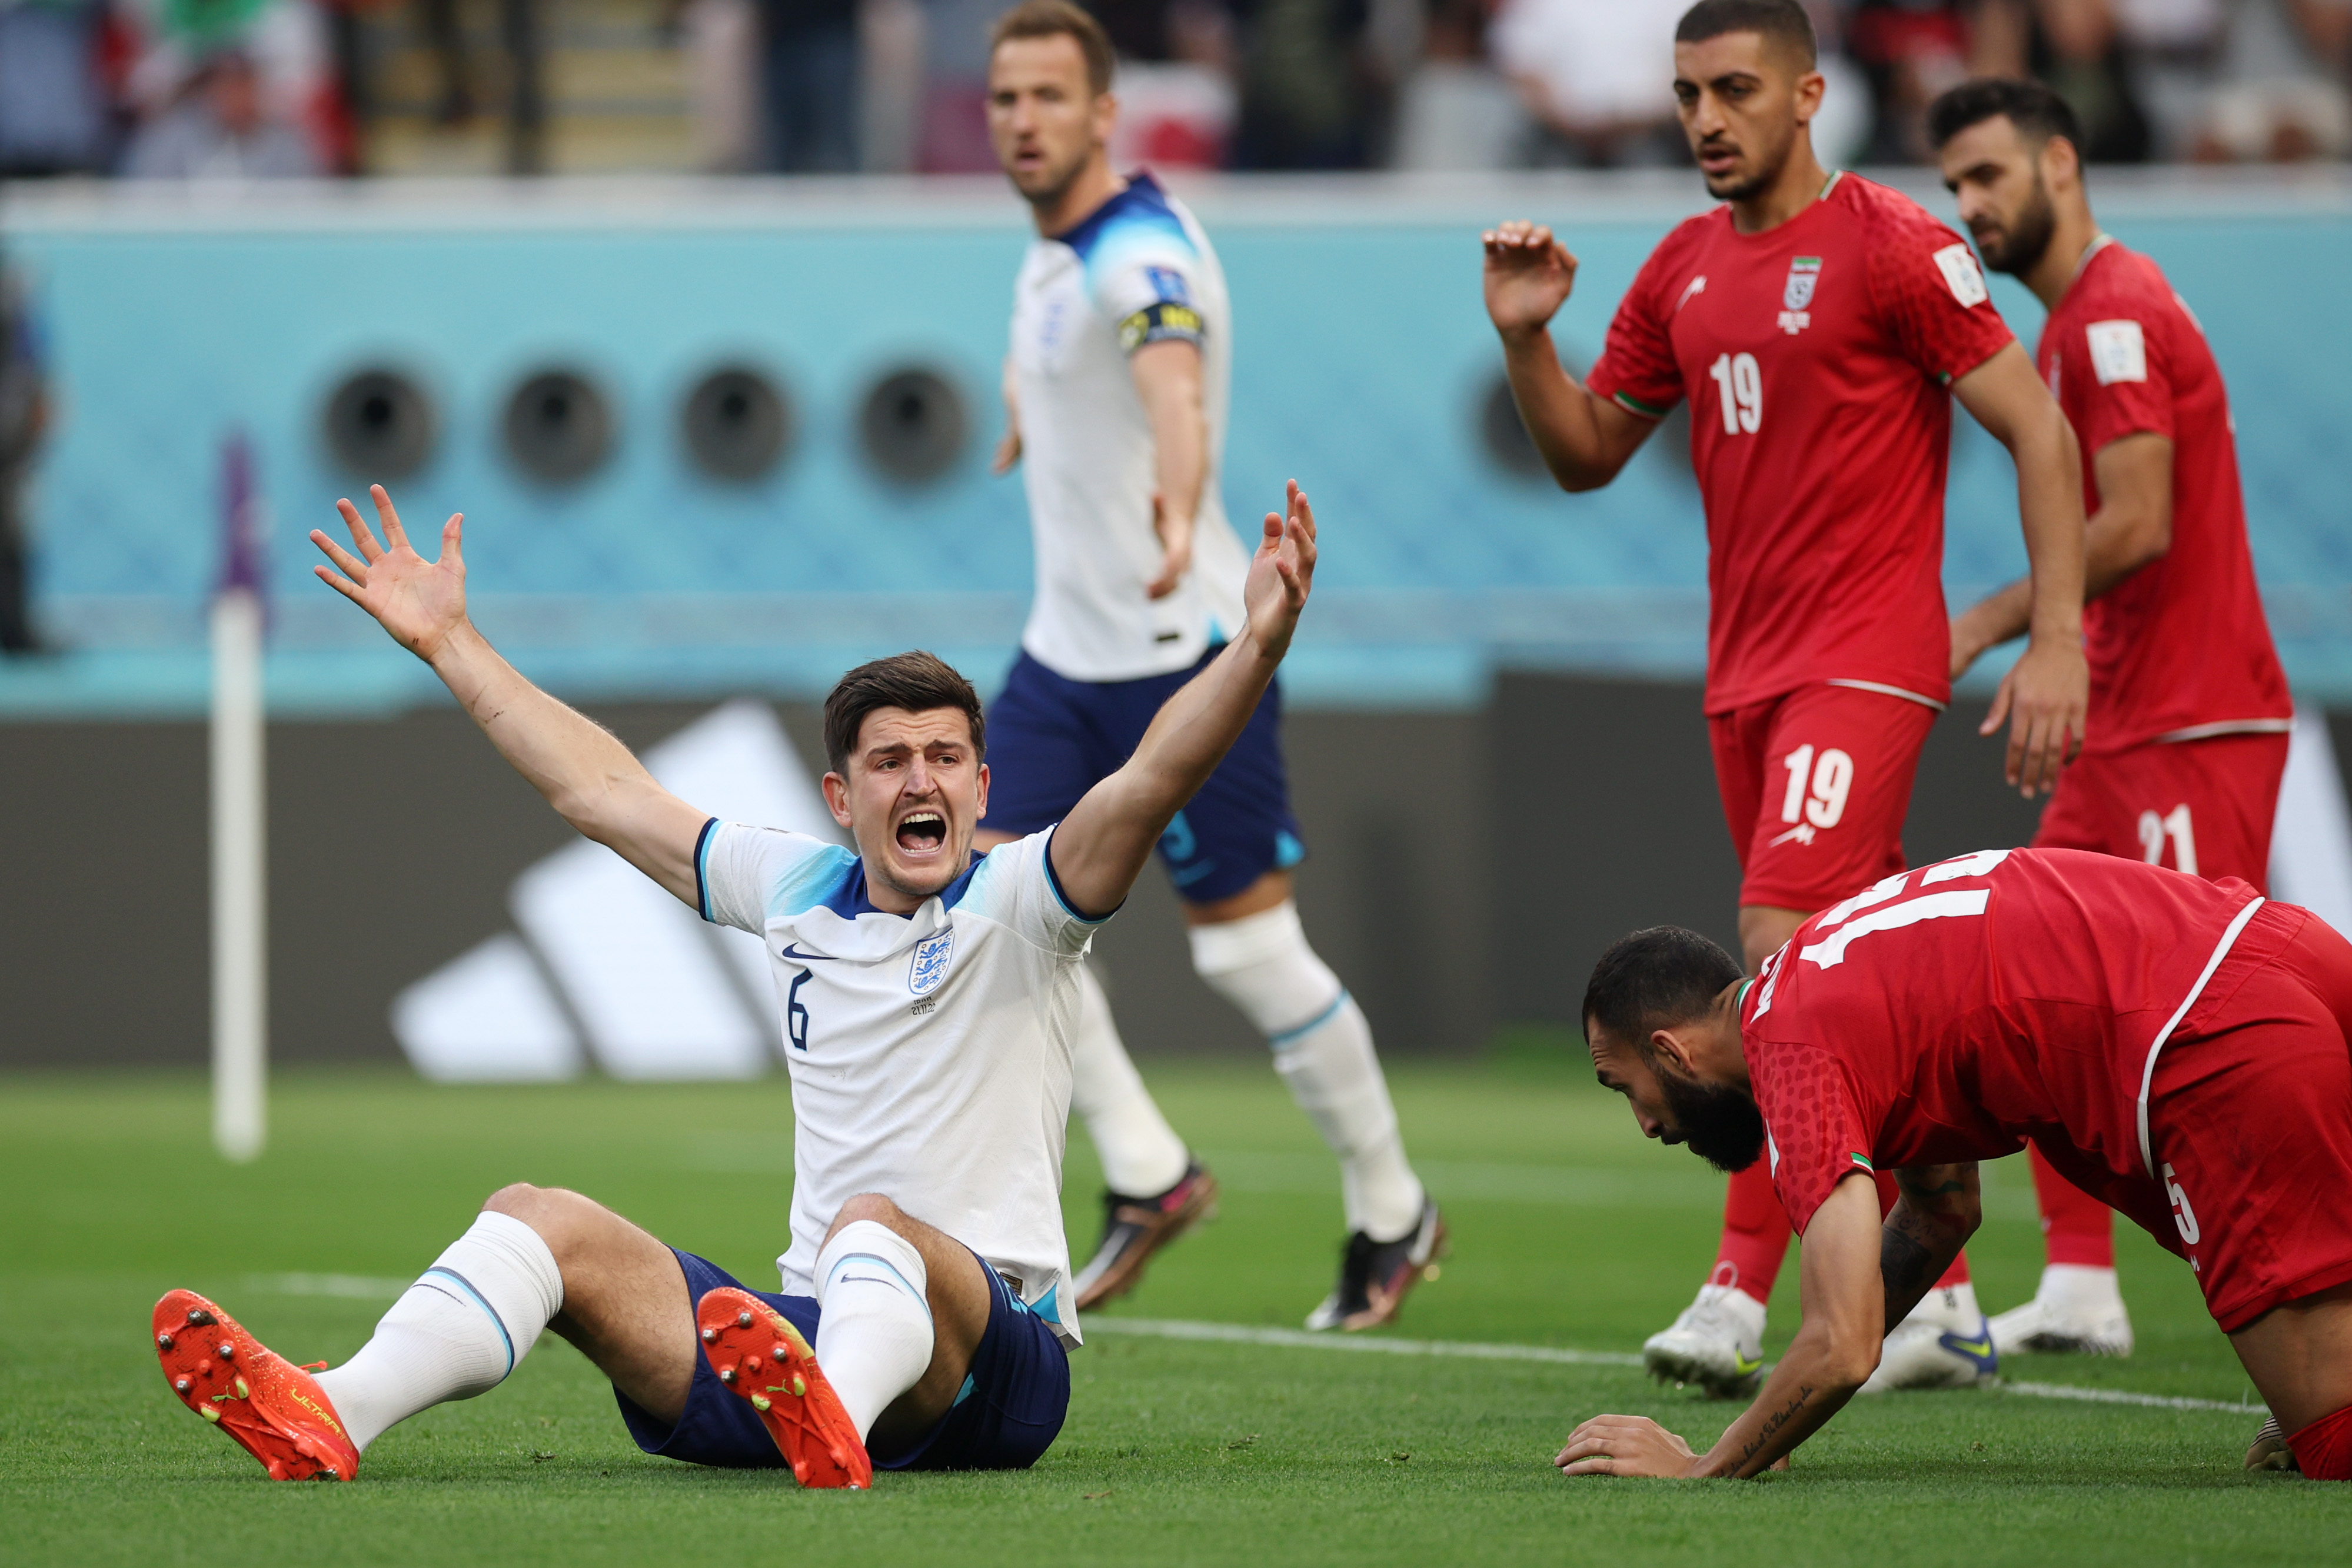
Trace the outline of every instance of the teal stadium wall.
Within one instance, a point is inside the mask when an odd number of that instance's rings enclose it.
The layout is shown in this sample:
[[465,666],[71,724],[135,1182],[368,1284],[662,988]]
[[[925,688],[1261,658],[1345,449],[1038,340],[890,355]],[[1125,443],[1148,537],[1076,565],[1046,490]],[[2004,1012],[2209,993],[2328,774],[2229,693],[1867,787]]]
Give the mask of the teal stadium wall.
[[[226,202],[112,190],[12,195],[0,231],[34,285],[65,416],[37,485],[38,611],[71,653],[0,668],[0,716],[187,715],[204,703],[203,606],[216,568],[220,443],[233,427],[250,433],[268,503],[274,712],[360,716],[438,698],[429,676],[310,578],[305,532],[365,479],[337,470],[321,440],[320,403],[340,376],[364,361],[409,366],[440,407],[437,452],[398,492],[413,523],[464,507],[478,618],[526,668],[571,695],[674,700],[741,690],[806,699],[857,658],[921,642],[992,684],[1012,656],[1031,570],[1020,486],[985,471],[1000,423],[995,388],[1024,214],[994,182],[929,183],[436,186],[261,193]],[[1585,260],[1558,336],[1570,356],[1589,357],[1642,256],[1699,193],[1681,173],[1659,178],[1212,183],[1192,193],[1222,251],[1235,298],[1237,365],[1224,495],[1246,521],[1295,474],[1317,497],[1328,533],[1318,595],[1289,674],[1301,706],[1463,708],[1482,704],[1497,667],[1693,677],[1702,666],[1705,547],[1695,488],[1672,450],[1648,453],[1608,492],[1571,498],[1500,467],[1481,439],[1479,411],[1499,361],[1478,298],[1477,225],[1515,212],[1558,224]],[[2101,180],[2107,226],[2158,257],[2206,325],[2233,391],[2258,568],[2292,674],[2307,695],[2352,697],[2352,185],[2333,174],[2309,183]],[[738,357],[771,366],[797,404],[797,445],[769,479],[743,488],[700,478],[680,455],[677,405],[701,369]],[[568,490],[532,484],[502,455],[498,413],[519,376],[551,361],[584,365],[618,403],[620,444],[605,470]],[[863,463],[853,432],[858,398],[877,371],[905,361],[937,365],[965,392],[974,430],[953,470],[927,488],[895,486]],[[1952,464],[1947,580],[1957,596],[2021,568],[2007,461],[1963,416]],[[2005,278],[1996,298],[2029,341],[2041,312]]]

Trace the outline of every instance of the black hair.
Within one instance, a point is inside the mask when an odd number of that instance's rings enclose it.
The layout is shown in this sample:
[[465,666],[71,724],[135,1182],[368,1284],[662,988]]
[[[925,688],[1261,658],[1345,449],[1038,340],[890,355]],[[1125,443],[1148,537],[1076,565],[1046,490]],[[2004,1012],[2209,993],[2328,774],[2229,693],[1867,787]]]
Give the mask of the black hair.
[[1742,977],[1743,968],[1721,946],[1695,932],[1674,925],[1638,930],[1610,946],[1594,967],[1580,1016],[1589,1036],[1596,1026],[1621,1042],[1640,1047],[1654,1029],[1682,1025],[1704,1015],[1720,992]]
[[1930,144],[1938,151],[1962,131],[1993,118],[2007,117],[2022,138],[2038,147],[2053,138],[2063,138],[2079,152],[2084,146],[2079,118],[2066,99],[2043,83],[2015,78],[1982,78],[1969,80],[1941,93],[1927,108],[1926,120]]
[[1803,70],[1814,69],[1818,59],[1817,41],[1810,16],[1798,0],[1699,0],[1680,19],[1674,37],[1676,43],[1699,43],[1728,33],[1757,32],[1768,45],[1793,51],[1801,59]]
[[929,652],[914,651],[874,661],[847,672],[829,695],[824,707],[824,735],[829,769],[846,778],[848,758],[856,747],[864,718],[877,709],[887,707],[917,712],[950,708],[962,712],[968,720],[974,755],[985,756],[984,725],[982,706],[972,685],[952,667]]

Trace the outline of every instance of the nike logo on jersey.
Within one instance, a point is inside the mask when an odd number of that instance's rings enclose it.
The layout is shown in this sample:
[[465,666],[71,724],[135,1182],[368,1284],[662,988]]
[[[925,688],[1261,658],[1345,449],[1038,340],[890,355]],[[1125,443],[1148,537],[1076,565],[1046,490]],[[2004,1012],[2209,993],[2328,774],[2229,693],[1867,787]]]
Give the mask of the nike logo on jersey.
[[1809,845],[1814,841],[1815,829],[1811,823],[1800,823],[1769,841],[1768,847],[1774,847],[1792,840]]
[[779,952],[779,956],[790,960],[803,961],[834,959],[836,956],[804,952],[798,949],[795,944],[788,943]]
[[1700,275],[1694,277],[1677,299],[1675,308],[1676,314],[1684,304],[1696,295],[1705,290],[1707,280],[1706,275]]

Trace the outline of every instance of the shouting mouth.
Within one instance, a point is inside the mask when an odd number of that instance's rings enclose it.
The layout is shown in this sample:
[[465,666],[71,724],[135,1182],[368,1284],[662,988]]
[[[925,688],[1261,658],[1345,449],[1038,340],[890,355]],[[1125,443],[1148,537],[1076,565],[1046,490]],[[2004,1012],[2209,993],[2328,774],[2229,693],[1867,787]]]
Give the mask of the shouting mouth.
[[945,818],[937,810],[923,809],[909,812],[897,826],[895,839],[899,850],[909,854],[926,855],[936,852],[944,845],[947,829]]

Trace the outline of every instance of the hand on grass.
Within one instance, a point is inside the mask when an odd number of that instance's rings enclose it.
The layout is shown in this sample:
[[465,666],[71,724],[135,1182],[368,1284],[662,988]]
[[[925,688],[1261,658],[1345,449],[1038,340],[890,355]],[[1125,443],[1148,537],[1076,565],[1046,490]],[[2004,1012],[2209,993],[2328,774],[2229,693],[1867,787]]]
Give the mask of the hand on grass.
[[1699,1460],[1683,1438],[1647,1417],[1604,1415],[1591,1418],[1577,1427],[1553,1462],[1566,1475],[1603,1475],[1688,1479]]

